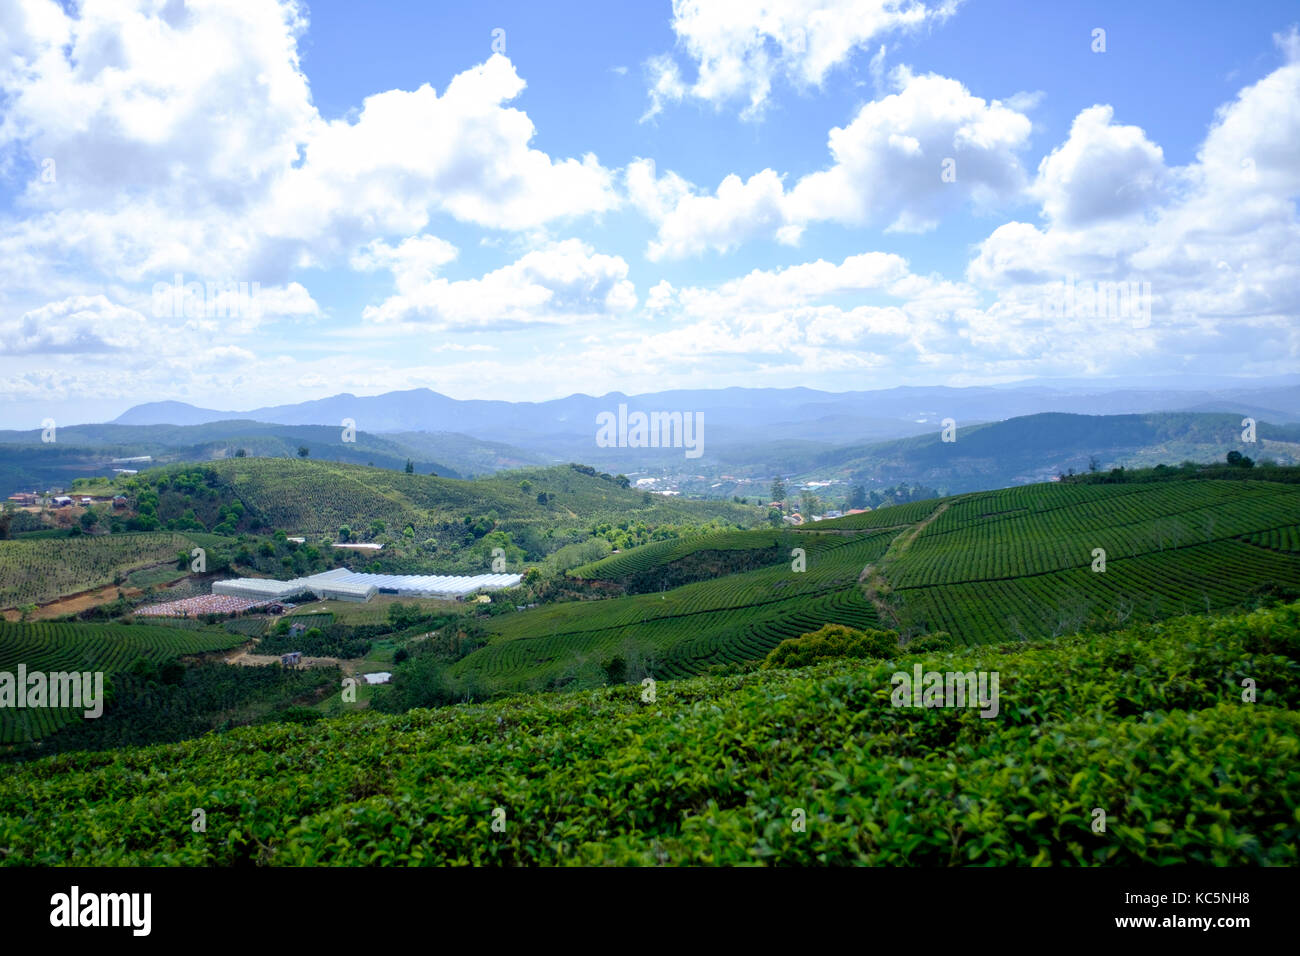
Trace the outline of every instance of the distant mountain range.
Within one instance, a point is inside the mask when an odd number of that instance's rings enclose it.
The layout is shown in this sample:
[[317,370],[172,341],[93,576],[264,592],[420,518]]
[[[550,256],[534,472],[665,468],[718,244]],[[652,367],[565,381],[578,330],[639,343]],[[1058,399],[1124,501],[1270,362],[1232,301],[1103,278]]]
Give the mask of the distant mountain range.
[[1254,442],[1243,441],[1242,416],[1235,413],[1165,412],[1146,414],[1098,416],[1046,413],[955,429],[948,443],[941,432],[892,441],[840,448],[818,455],[809,473],[821,477],[837,477],[852,483],[890,485],[903,481],[935,487],[948,494],[1050,480],[1060,474],[1087,471],[1094,462],[1099,469],[1177,464],[1183,461],[1222,461],[1231,450],[1253,459],[1270,458],[1286,464],[1300,462],[1300,424],[1278,425],[1262,421],[1256,424]]
[[[457,400],[425,388],[360,397],[349,394],[241,412],[201,408],[174,400],[136,405],[110,423],[59,427],[56,444],[42,444],[40,430],[0,431],[0,485],[15,491],[87,474],[109,474],[108,458],[150,454],[157,462],[222,458],[238,452],[265,457],[293,456],[304,445],[313,457],[402,469],[408,458],[422,474],[471,477],[505,469],[577,461],[613,472],[707,477],[834,476],[870,482],[914,481],[951,491],[999,487],[1083,467],[1094,454],[1108,465],[1187,457],[1218,457],[1246,415],[1261,423],[1261,437],[1277,441],[1274,457],[1289,457],[1282,428],[1300,422],[1300,376],[1255,383],[1231,379],[1104,386],[1085,382],[1025,383],[964,388],[929,386],[835,393],[805,388],[737,388],[665,391],[631,396],[616,391],[599,397],[579,394],[544,402]],[[704,419],[704,456],[688,460],[681,449],[600,447],[595,440],[597,416],[622,405],[630,411],[699,413]],[[939,440],[944,419],[953,419],[961,437],[956,448]],[[345,422],[355,427],[355,442],[342,441]]]
[[204,461],[234,457],[241,451],[249,457],[296,457],[303,447],[312,458],[403,470],[409,460],[419,473],[455,478],[491,473],[503,469],[550,463],[548,457],[461,435],[432,433],[376,435],[358,430],[344,442],[342,428],[322,425],[284,425],[243,420],[177,425],[134,425],[112,424],[59,426],[53,443],[42,442],[40,430],[0,431],[0,487],[9,492],[68,486],[73,478],[112,475],[115,458],[149,456],[149,464],[118,463],[118,467],[138,468],[180,461]]
[[551,448],[556,438],[577,438],[591,445],[597,414],[625,402],[631,410],[701,412],[715,439],[724,442],[792,438],[839,443],[901,436],[927,430],[946,416],[962,422],[992,421],[1045,412],[1104,415],[1175,411],[1232,412],[1280,423],[1300,421],[1300,380],[1253,387],[1234,382],[1211,388],[1162,386],[1153,388],[1039,385],[956,388],[933,386],[835,393],[803,388],[738,388],[667,391],[630,396],[618,391],[599,397],[577,394],[541,403],[453,399],[425,388],[360,397],[345,393],[318,400],[239,412],[204,409],[179,402],[148,403],[131,408],[114,420],[114,425],[198,424],[235,419],[294,425],[339,425],[347,418],[367,432],[455,432],[526,447]]

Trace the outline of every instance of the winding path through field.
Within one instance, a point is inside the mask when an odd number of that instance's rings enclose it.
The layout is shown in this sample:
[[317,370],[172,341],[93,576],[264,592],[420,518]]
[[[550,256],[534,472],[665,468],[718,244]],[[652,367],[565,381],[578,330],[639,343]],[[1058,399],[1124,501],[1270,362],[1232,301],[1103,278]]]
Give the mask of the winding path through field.
[[945,499],[934,511],[920,521],[908,526],[894,539],[878,562],[870,563],[865,566],[858,579],[867,597],[875,607],[882,624],[890,623],[896,629],[900,623],[896,613],[885,599],[891,590],[881,569],[882,565],[898,557],[908,549],[923,530],[947,510],[956,498]]

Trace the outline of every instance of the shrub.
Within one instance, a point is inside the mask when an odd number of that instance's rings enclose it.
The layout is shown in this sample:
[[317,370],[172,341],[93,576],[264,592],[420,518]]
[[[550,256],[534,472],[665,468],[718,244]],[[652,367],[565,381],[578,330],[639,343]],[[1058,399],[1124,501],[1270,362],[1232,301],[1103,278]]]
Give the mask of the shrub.
[[606,675],[609,684],[621,684],[626,683],[627,677],[627,661],[619,655],[605,661],[601,665]]
[[945,631],[936,631],[931,633],[918,636],[908,643],[905,649],[909,653],[928,653],[952,649],[956,643],[950,634]]
[[309,723],[319,720],[324,715],[308,707],[298,706],[291,706],[279,712],[276,717],[280,722],[301,723]]
[[769,653],[763,664],[765,668],[794,668],[833,658],[887,658],[899,653],[898,632],[891,630],[858,630],[835,624],[828,624],[816,631],[783,641]]

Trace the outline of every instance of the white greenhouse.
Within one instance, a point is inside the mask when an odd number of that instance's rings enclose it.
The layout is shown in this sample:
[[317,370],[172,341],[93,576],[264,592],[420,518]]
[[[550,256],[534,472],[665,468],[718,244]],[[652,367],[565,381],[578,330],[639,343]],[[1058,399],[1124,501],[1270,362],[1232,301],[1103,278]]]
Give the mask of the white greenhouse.
[[379,592],[412,597],[460,598],[476,592],[492,591],[515,586],[522,580],[519,574],[441,575],[391,575],[354,572],[343,567],[326,572],[287,581],[257,578],[238,578],[215,582],[212,587],[213,593],[238,597],[273,600],[285,600],[297,595],[310,593],[321,599],[332,599],[365,602]]

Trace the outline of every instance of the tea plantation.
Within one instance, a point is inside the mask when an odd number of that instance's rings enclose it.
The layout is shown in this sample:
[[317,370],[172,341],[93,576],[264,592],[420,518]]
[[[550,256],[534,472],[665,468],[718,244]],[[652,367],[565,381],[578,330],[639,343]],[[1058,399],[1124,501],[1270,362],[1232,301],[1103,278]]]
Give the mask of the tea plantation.
[[[46,623],[24,624],[0,622],[0,671],[16,675],[19,663],[24,664],[27,672],[103,672],[107,675],[126,669],[140,658],[159,664],[182,656],[229,649],[246,642],[246,636],[218,631],[196,631],[156,625],[132,625],[89,623]],[[0,709],[0,744],[38,740],[69,724],[82,719],[83,710],[52,708],[21,709],[5,707]]]
[[179,550],[188,552],[193,545],[187,537],[172,533],[124,533],[108,536],[10,541],[0,541],[0,608],[16,607],[26,603],[41,603],[65,595],[113,583],[115,574],[163,562],[173,562]]
[[1085,628],[1249,604],[1261,588],[1300,596],[1300,548],[1295,546],[1300,520],[1300,486],[1275,482],[1202,480],[1122,485],[1042,484],[946,499],[947,506],[925,525],[906,549],[883,560],[882,573],[893,592],[896,622],[915,631],[946,630],[965,643],[1067,634]]
[[[559,686],[570,680],[596,679],[602,661],[616,655],[638,657],[652,664],[653,673],[671,678],[701,673],[711,666],[761,659],[782,640],[816,629],[828,621],[856,627],[874,626],[878,615],[857,584],[864,565],[883,556],[893,533],[876,531],[844,534],[753,532],[719,534],[720,544],[734,544],[739,538],[755,549],[787,548],[779,564],[677,587],[667,591],[593,601],[562,603],[492,620],[493,642],[460,661],[452,670],[457,676],[474,675],[492,689],[514,691]],[[660,557],[677,559],[692,549],[692,545],[666,542],[644,546]],[[589,567],[597,573],[645,571],[623,562],[605,560]],[[795,546],[803,550],[803,571],[793,571]]]
[[[102,753],[75,753],[28,762],[0,776],[0,861],[9,865],[239,865],[697,864],[1120,865],[1151,864],[1296,865],[1300,844],[1300,603],[1228,617],[1191,616],[1111,633],[875,661],[834,661],[805,669],[661,682],[651,702],[637,684],[384,716],[364,712],[318,722],[249,727],[175,744]],[[998,716],[983,719],[975,709],[893,707],[890,677],[918,663],[927,669],[999,672]],[[206,810],[207,832],[190,829],[195,807]]]
[[[1013,640],[1032,640],[1164,619],[1174,615],[1257,606],[1264,598],[1300,597],[1300,485],[1285,482],[1203,479],[1113,485],[1048,483],[909,503],[788,530],[730,531],[650,544],[577,568],[571,575],[629,591],[627,596],[550,605],[493,619],[491,643],[456,664],[452,672],[490,690],[510,692],[602,683],[601,664],[615,656],[640,658],[659,676],[680,677],[705,673],[712,667],[761,659],[781,641],[827,624],[898,629],[907,639],[940,630],[969,646]],[[747,552],[760,567],[731,573]],[[802,572],[791,558],[795,548],[805,551]]]

